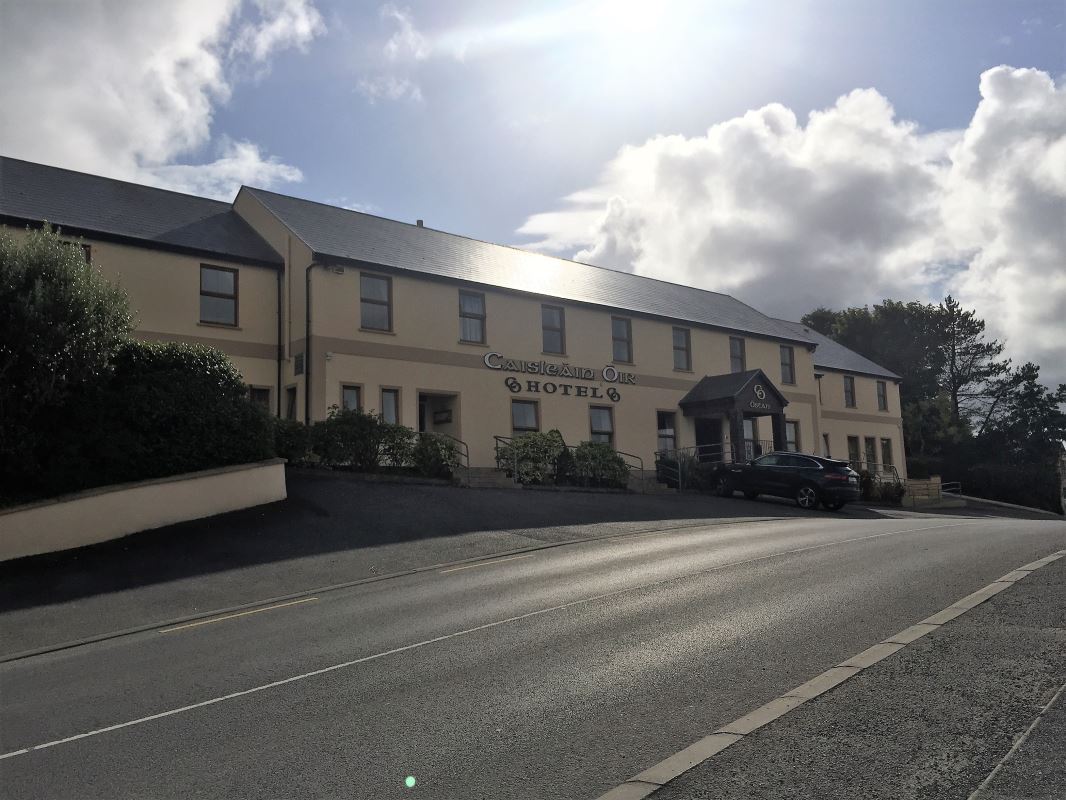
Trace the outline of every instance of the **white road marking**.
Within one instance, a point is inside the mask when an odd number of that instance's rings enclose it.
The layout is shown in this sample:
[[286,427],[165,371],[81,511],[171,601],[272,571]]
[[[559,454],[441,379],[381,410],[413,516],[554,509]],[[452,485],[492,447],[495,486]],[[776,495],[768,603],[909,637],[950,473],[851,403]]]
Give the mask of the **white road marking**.
[[158,632],[163,633],[167,633],[214,623],[285,607],[318,600],[318,597],[310,597],[237,613],[222,616],[162,629]]
[[[640,800],[652,794],[685,772],[722,752],[752,732],[789,713],[796,708],[847,681],[864,670],[907,646],[901,640],[911,643],[921,637],[915,629],[922,625],[921,636],[977,606],[1035,570],[1065,556],[1066,550],[1062,550],[1017,569],[995,582],[961,599],[947,609],[867,649],[742,717],[719,728],[709,736],[652,766],[601,795],[597,800]],[[1066,688],[1065,684],[1057,692],[994,770],[967,800],[976,800],[1002,767],[1035,728]],[[702,742],[708,742],[719,734],[732,734],[734,738],[714,740],[714,747],[708,748],[706,755],[693,755]],[[942,623],[929,622],[950,611]]]
[[496,559],[455,567],[439,570],[439,574],[444,574],[469,569],[487,566],[491,566],[499,563],[528,558],[532,558],[534,554],[530,554],[520,555]]
[[614,597],[630,592],[643,590],[727,568],[755,563],[773,558],[906,533],[965,526],[970,522],[891,531],[856,537],[797,548],[719,565],[707,569],[629,587],[510,617],[322,668],[206,700],[56,740],[0,754],[0,761],[9,758],[188,712],[354,666],[504,625]]

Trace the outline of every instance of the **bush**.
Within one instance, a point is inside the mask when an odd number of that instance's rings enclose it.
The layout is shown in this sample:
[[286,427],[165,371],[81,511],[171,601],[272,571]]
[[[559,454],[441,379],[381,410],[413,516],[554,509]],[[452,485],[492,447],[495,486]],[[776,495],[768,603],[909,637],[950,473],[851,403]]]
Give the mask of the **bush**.
[[608,445],[603,443],[583,442],[573,451],[575,482],[581,486],[605,488],[624,488],[628,487],[629,470],[623,458]]
[[311,440],[310,429],[302,422],[298,420],[274,418],[274,432],[275,452],[277,456],[285,459],[291,464],[299,464],[304,463],[311,457]]
[[454,469],[459,465],[459,450],[456,441],[446,436],[423,433],[418,436],[413,448],[412,459],[415,470],[421,475],[426,477],[451,479]]
[[354,409],[342,409],[333,405],[326,420],[313,423],[311,430],[312,450],[324,464],[335,467],[344,467],[361,472],[373,472],[378,469],[381,457],[382,430],[379,418],[375,415]]
[[416,434],[412,429],[398,424],[388,423],[379,420],[380,431],[379,458],[379,463],[383,466],[395,468],[403,468],[411,465],[414,459],[416,444]]
[[0,484],[24,483],[29,475],[47,469],[49,432],[73,392],[79,392],[87,381],[102,380],[111,372],[113,356],[131,330],[132,320],[125,292],[107,282],[93,266],[86,263],[81,247],[61,241],[57,233],[47,227],[18,240],[0,231],[0,426]]
[[558,473],[557,462],[562,452],[567,449],[559,431],[553,430],[546,432],[526,433],[513,439],[509,444],[501,447],[499,453],[500,467],[506,470],[517,470],[518,483],[540,485],[555,482]]
[[269,413],[250,401],[241,375],[221,351],[198,345],[128,341],[115,352],[112,375],[102,380],[86,382],[70,398],[70,402],[50,416],[39,461],[47,466],[33,478],[38,491],[54,493],[268,459],[274,455],[274,431]]

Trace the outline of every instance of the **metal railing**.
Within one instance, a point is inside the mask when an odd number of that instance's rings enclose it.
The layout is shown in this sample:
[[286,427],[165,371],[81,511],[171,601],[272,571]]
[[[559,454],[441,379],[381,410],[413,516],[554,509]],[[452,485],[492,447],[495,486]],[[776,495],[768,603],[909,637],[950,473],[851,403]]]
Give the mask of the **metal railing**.
[[[513,483],[517,484],[521,483],[519,465],[518,450],[512,445],[518,437],[513,437],[494,435],[494,448],[496,468],[502,470],[509,471]],[[647,490],[644,480],[645,472],[645,464],[642,458],[635,454],[617,450],[612,448],[612,451],[622,459],[630,474],[637,472],[640,477],[640,490],[642,494]],[[558,458],[546,460],[537,465],[544,473],[551,476],[553,480],[557,477]],[[579,449],[579,445],[569,445],[560,437],[560,443],[561,447],[573,452]]]
[[747,440],[742,443],[739,453],[722,444],[697,445],[658,451],[655,454],[656,473],[660,481],[682,492],[687,486],[693,486],[698,472],[712,469],[723,464],[738,463],[745,463],[763,454],[774,451],[772,440]]
[[889,482],[897,484],[902,484],[902,480],[899,476],[897,468],[893,465],[880,464],[876,462],[858,461],[849,459],[848,463],[855,471],[861,473],[866,472],[873,481],[878,483]]
[[942,495],[947,494],[955,496],[958,496],[962,494],[962,486],[960,481],[953,481],[951,482],[942,482],[940,485],[940,491]]

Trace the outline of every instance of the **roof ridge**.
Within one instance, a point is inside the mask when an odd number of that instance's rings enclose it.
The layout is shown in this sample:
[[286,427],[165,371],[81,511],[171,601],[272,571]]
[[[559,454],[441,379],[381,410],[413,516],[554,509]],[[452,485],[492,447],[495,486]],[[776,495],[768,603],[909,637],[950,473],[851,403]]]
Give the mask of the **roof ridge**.
[[42,167],[75,175],[79,175],[105,181],[122,184],[152,191],[191,198],[232,208],[232,203],[199,195],[127,180],[58,166],[41,162],[31,161],[10,156],[0,155],[0,161],[13,161],[36,167]]

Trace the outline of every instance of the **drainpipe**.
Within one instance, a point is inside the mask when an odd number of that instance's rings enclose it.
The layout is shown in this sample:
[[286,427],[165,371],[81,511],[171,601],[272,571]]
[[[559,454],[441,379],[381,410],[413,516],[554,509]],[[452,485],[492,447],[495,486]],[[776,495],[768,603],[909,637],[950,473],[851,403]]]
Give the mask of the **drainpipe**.
[[277,364],[276,385],[276,414],[279,419],[282,415],[282,389],[284,346],[283,304],[282,295],[284,273],[287,271],[289,265],[286,263],[285,268],[278,270],[277,277],[277,349],[276,360]]
[[313,261],[305,270],[305,335],[304,368],[305,389],[304,393],[305,409],[305,424],[310,426],[311,420],[310,404],[311,394],[311,374],[312,370],[311,347],[311,270],[320,265]]

